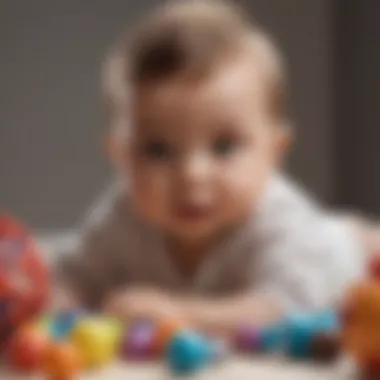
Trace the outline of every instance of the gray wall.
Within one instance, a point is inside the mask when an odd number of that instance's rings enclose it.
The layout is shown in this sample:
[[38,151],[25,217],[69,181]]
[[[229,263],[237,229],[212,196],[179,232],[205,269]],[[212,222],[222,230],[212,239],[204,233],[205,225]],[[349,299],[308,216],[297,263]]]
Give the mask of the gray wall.
[[[108,168],[101,151],[101,140],[104,124],[98,87],[99,68],[106,49],[126,24],[155,1],[109,0],[32,0],[1,0],[0,8],[0,206],[19,216],[34,227],[55,227],[68,226],[77,220],[96,194],[102,189],[107,180]],[[332,199],[335,191],[332,141],[332,98],[331,75],[332,61],[330,0],[255,0],[245,1],[258,20],[277,37],[288,60],[291,82],[291,103],[298,132],[297,140],[289,162],[291,171],[322,198],[326,200]]]
[[337,65],[337,91],[338,126],[337,151],[340,175],[338,185],[340,203],[353,204],[365,212],[376,215],[380,215],[380,114],[379,110],[380,88],[380,77],[379,73],[380,63],[380,25],[379,21],[380,11],[380,2],[376,0],[357,1],[353,0],[339,0],[336,14],[338,58]]

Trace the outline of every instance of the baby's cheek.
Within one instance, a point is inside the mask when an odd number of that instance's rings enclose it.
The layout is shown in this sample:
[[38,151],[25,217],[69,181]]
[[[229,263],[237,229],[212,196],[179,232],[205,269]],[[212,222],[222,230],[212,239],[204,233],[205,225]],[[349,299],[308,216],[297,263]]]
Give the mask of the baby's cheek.
[[169,195],[169,185],[165,179],[165,176],[146,170],[140,170],[142,171],[136,174],[132,182],[132,189],[131,189],[133,201],[136,205],[140,213],[151,221],[158,222],[163,218],[167,212]]

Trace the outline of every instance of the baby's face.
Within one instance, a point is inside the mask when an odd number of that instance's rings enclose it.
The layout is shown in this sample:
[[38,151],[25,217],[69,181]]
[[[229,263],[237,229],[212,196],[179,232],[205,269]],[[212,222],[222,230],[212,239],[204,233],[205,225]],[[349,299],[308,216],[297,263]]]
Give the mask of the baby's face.
[[129,142],[130,146],[126,176],[130,182],[133,200],[141,215],[149,221],[173,236],[185,239],[207,238],[245,218],[258,202],[268,178],[279,161],[279,127],[275,126],[267,107],[267,95],[263,95],[263,85],[251,62],[242,61],[223,66],[211,76],[197,83],[190,84],[178,79],[161,85],[140,89],[135,98],[133,117],[134,123]]

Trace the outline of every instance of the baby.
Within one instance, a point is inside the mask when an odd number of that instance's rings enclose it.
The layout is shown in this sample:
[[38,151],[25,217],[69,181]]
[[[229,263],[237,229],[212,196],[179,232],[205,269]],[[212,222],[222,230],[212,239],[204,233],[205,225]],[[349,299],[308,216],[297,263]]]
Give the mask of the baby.
[[352,280],[363,274],[367,253],[375,249],[376,241],[371,237],[370,228],[325,211],[282,173],[282,164],[292,129],[286,114],[283,64],[275,45],[259,27],[251,24],[238,10],[223,2],[187,1],[170,3],[154,11],[118,44],[106,64],[105,86],[111,121],[108,150],[118,178],[114,185],[95,206],[87,218],[77,246],[60,261],[57,267],[57,281],[61,294],[55,300],[65,299],[126,318],[177,316],[206,329],[230,330],[241,323],[265,323],[291,310],[306,310],[334,305]]

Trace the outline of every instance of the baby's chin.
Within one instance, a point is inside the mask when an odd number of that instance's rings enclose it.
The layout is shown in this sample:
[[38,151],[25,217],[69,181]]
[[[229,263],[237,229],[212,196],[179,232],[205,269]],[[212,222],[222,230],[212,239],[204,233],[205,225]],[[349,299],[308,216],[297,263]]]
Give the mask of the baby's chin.
[[207,239],[217,231],[219,227],[214,221],[210,220],[181,220],[174,217],[169,217],[160,219],[156,218],[150,220],[152,224],[156,226],[163,234],[174,238],[181,241],[188,242],[194,242],[202,240]]
[[171,229],[171,235],[175,237],[179,240],[186,242],[200,242],[208,239],[215,234],[218,229],[213,226],[205,226],[189,225],[187,226],[177,226]]
[[186,242],[201,243],[204,241],[208,241],[213,238],[218,236],[222,233],[226,231],[231,224],[234,224],[230,221],[225,221],[221,218],[213,218],[208,220],[206,219],[204,220],[192,221],[173,219],[168,228],[168,232],[177,239]]

